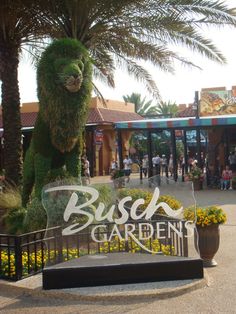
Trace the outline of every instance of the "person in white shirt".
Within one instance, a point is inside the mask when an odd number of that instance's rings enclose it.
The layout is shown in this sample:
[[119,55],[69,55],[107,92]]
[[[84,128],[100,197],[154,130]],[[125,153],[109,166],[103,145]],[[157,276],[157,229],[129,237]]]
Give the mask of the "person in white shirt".
[[115,159],[113,159],[111,163],[111,171],[116,170],[118,167],[117,163]]
[[167,161],[167,159],[165,155],[163,153],[161,160],[161,175],[164,176],[164,175],[168,176]]
[[156,175],[160,175],[160,169],[161,159],[159,155],[157,154],[156,156],[152,158],[152,161],[154,169],[154,174]]
[[171,176],[173,176],[173,169],[174,171],[173,166],[174,166],[173,163],[173,156],[174,155],[170,154],[168,165],[168,171],[169,171]]
[[146,154],[142,160],[142,170],[145,177],[146,178],[147,177],[148,167],[148,157]]
[[83,166],[84,172],[85,182],[87,186],[87,183],[90,184],[90,164],[86,156],[85,155],[82,159]]
[[128,155],[126,155],[124,161],[123,159],[124,171],[125,176],[127,179],[127,184],[130,180],[130,178],[131,170],[132,160],[130,159]]

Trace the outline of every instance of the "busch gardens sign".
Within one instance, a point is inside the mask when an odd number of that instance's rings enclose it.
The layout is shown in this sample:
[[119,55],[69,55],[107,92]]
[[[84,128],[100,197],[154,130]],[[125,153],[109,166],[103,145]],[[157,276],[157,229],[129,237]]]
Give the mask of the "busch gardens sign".
[[[142,249],[150,253],[156,253],[151,248],[147,248],[143,243],[144,240],[154,239],[163,240],[170,237],[174,233],[178,238],[189,237],[193,237],[193,221],[178,220],[178,225],[174,224],[170,218],[175,219],[182,216],[183,212],[183,206],[175,210],[166,202],[162,202],[158,201],[160,196],[160,189],[155,186],[152,197],[146,207],[141,211],[139,207],[145,205],[145,201],[142,197],[133,201],[131,196],[127,196],[113,202],[108,208],[104,202],[99,200],[99,192],[96,188],[91,186],[71,185],[65,185],[45,187],[43,194],[43,204],[47,212],[50,221],[50,215],[46,199],[50,193],[56,201],[60,193],[66,193],[67,197],[64,210],[62,212],[62,236],[68,236],[73,235],[83,231],[90,226],[90,236],[93,242],[98,243],[110,242],[117,238],[121,241],[126,241],[130,238]],[[153,221],[154,216],[161,207],[165,214],[169,219],[157,221]],[[93,206],[93,211],[87,210]],[[183,232],[184,228],[187,232]]]

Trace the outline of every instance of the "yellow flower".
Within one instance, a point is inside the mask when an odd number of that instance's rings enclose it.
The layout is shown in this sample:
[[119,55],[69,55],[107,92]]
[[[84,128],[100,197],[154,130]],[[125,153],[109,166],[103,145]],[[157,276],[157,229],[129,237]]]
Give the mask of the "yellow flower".
[[196,208],[193,206],[189,207],[184,210],[184,219],[192,221],[196,221],[197,225],[206,226],[208,226],[212,224],[218,224],[225,223],[226,221],[226,215],[222,209],[217,206],[214,205],[203,208]]

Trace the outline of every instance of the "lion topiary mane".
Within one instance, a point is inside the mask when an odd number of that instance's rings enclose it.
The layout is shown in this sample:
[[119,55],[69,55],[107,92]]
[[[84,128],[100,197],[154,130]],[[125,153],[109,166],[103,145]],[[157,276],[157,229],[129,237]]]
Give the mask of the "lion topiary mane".
[[74,39],[59,39],[48,46],[42,55],[37,68],[37,82],[38,88],[39,110],[30,146],[25,156],[23,175],[23,185],[22,202],[25,206],[28,201],[34,185],[35,187],[35,196],[40,197],[44,181],[49,172],[55,169],[61,170],[64,165],[68,173],[74,177],[78,177],[80,173],[80,158],[82,151],[82,135],[86,122],[88,106],[91,97],[92,83],[91,76],[92,78],[91,61],[87,51],[80,42]]

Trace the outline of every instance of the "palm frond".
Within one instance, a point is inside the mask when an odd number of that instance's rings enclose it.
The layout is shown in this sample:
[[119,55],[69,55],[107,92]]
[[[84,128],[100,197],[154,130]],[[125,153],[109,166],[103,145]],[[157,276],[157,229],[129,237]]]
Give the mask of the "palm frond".
[[96,83],[92,82],[93,88],[93,90],[96,95],[102,102],[104,107],[107,108],[107,104],[102,94],[98,88],[95,84]]
[[[197,66],[185,57],[176,53],[170,45],[184,46],[210,59],[220,63],[225,63],[226,61],[223,55],[201,30],[202,26],[206,25],[220,27],[227,25],[236,26],[236,11],[229,8],[223,1],[197,0],[123,0],[116,1],[105,0],[46,0],[45,11],[45,18],[49,24],[53,36],[65,36],[74,37],[81,41],[89,50],[94,58],[97,69],[95,73],[110,86],[114,86],[113,75],[114,70],[110,58],[123,58],[129,73],[135,77],[140,76],[139,80],[146,82],[146,87],[155,95],[160,94],[149,73],[138,64],[140,60],[147,61],[156,66],[161,70],[168,71],[174,73],[173,61],[176,60],[187,66]],[[103,59],[102,64],[99,58]]]
[[117,62],[120,67],[127,71],[128,74],[134,78],[134,79],[143,83],[147,90],[152,96],[153,98],[158,99],[160,100],[161,98],[158,87],[157,87],[155,82],[152,78],[148,71],[143,68],[142,66],[131,60],[127,59],[120,55],[118,59],[116,54]]

